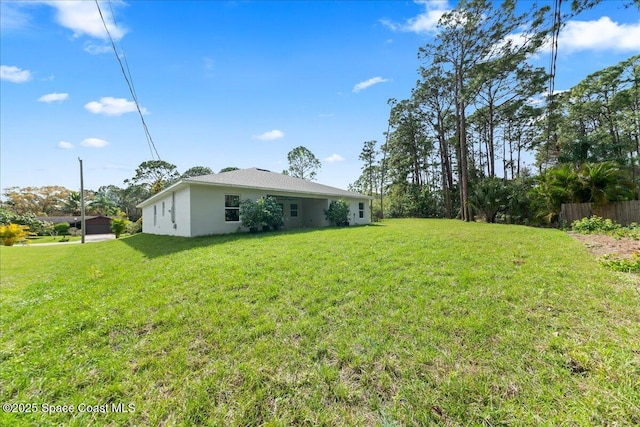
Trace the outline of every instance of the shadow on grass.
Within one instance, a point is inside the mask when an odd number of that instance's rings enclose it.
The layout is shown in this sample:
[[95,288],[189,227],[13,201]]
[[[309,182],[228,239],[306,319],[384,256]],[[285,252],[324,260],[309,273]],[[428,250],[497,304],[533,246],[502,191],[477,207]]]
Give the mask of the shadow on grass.
[[[186,250],[250,239],[251,240],[269,238],[278,236],[317,233],[321,233],[338,229],[335,227],[323,227],[321,228],[306,228],[287,230],[264,232],[255,234],[247,233],[239,233],[220,235],[214,235],[195,237],[184,237],[157,235],[140,233],[126,238],[120,239],[119,241],[142,253],[149,258],[154,258],[172,254]],[[385,224],[370,224],[365,226],[360,226],[342,227],[346,230],[363,228],[364,227],[379,227]]]

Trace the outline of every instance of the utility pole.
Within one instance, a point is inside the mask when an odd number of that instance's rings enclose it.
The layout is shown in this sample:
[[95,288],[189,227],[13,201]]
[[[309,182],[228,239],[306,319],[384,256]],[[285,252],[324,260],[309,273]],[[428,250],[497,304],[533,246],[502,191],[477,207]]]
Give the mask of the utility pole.
[[83,167],[82,160],[78,157],[79,162],[80,166],[80,183],[81,205],[81,243],[84,244],[85,242],[86,227],[85,226],[85,203],[84,196],[83,173]]

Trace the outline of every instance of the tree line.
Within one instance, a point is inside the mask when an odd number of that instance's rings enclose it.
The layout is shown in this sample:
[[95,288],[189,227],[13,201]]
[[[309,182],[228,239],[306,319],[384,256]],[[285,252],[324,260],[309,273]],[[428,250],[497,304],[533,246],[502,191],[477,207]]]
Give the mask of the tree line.
[[545,69],[531,65],[529,59],[540,51],[553,29],[549,8],[533,5],[529,11],[516,14],[516,1],[508,0],[498,4],[483,0],[460,1],[456,9],[442,16],[434,42],[419,49],[418,56],[421,62],[418,81],[408,100],[389,99],[390,114],[385,142],[365,141],[361,154],[362,174],[350,189],[377,196],[372,210],[376,216],[458,217],[467,222],[480,215],[491,223],[500,215],[514,222],[554,222],[563,202],[606,202],[638,198],[640,117],[639,108],[640,55],[635,56],[591,75],[567,92],[548,94],[549,76]]
[[[136,169],[134,176],[124,181],[124,186],[106,185],[94,190],[85,190],[85,210],[88,215],[100,215],[113,216],[122,213],[132,221],[138,220],[142,213],[136,206],[143,201],[181,179],[212,174],[214,170],[205,166],[194,166],[180,174],[175,164],[161,160],[143,161]],[[27,218],[29,224],[34,223],[36,216],[78,216],[81,211],[81,193],[61,186],[44,186],[40,187],[6,187],[3,192],[2,215],[0,222],[10,222],[1,219],[17,216],[23,216],[21,223]],[[321,166],[320,162],[310,150],[300,145],[288,153],[289,168],[282,173],[299,178],[313,180]],[[240,169],[236,167],[225,167],[217,173],[223,173]]]

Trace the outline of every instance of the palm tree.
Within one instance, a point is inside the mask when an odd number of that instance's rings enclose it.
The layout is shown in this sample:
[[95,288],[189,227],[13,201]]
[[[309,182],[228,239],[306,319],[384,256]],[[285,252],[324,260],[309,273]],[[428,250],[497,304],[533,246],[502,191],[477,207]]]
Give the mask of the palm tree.
[[91,210],[100,215],[114,215],[118,212],[118,208],[116,204],[112,199],[108,198],[105,194],[97,193],[93,199],[90,203]]
[[75,216],[80,215],[81,211],[81,196],[80,192],[71,191],[66,201],[64,201],[64,205],[63,207],[64,211],[69,213]]
[[592,202],[599,206],[605,205],[609,202],[632,197],[633,191],[633,185],[627,178],[618,165],[612,162],[603,162],[601,163],[586,163],[582,165],[577,175],[582,188],[583,198],[582,202]]

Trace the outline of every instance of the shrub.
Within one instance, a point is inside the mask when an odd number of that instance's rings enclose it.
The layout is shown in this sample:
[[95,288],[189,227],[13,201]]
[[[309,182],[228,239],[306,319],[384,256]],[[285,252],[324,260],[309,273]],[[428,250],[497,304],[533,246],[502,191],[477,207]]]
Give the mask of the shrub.
[[127,233],[131,234],[131,235],[142,232],[142,217],[140,217],[137,221],[133,222],[130,222],[127,226]]
[[25,240],[27,234],[28,227],[23,225],[15,224],[9,224],[7,225],[0,225],[0,238],[4,246],[12,246],[16,243]]
[[70,224],[66,222],[62,222],[64,223],[59,223],[54,225],[54,229],[58,235],[65,235],[69,234]]
[[616,271],[632,273],[640,273],[640,252],[634,252],[631,258],[616,259],[609,255],[604,257],[601,262],[606,267],[612,270]]
[[112,219],[111,218],[110,227],[111,225],[111,230],[114,232],[116,239],[120,237],[120,235],[126,231],[127,227],[130,223],[130,221],[125,217],[116,217]]
[[262,215],[261,210],[257,202],[249,199],[244,199],[240,204],[240,217],[242,224],[252,232],[256,232],[262,224]]
[[0,211],[0,225],[8,225],[12,223],[15,223],[15,219],[17,215],[7,209],[1,208]]
[[277,230],[284,225],[283,214],[283,210],[281,206],[274,197],[268,196],[262,198],[258,200],[258,204],[261,208],[263,217],[262,222],[262,226],[270,229]]
[[38,220],[34,213],[27,213],[20,215],[18,215],[6,209],[0,209],[0,225],[8,225],[12,223],[29,227],[31,233],[39,235],[49,235],[53,230],[53,225],[51,222]]
[[326,219],[334,225],[339,226],[343,226],[348,225],[349,213],[350,212],[348,203],[345,200],[341,199],[340,200],[331,202],[328,210],[324,210]]
[[622,228],[621,225],[609,219],[605,219],[598,216],[592,216],[590,217],[574,221],[571,227],[572,231],[582,234],[608,234]]
[[243,200],[240,205],[240,216],[243,226],[247,228],[252,232],[256,232],[262,226],[263,230],[270,229],[278,230],[284,224],[282,208],[274,197],[268,196],[254,201],[247,199]]
[[509,191],[503,180],[494,176],[493,178],[487,178],[482,181],[475,184],[472,189],[469,199],[471,206],[477,211],[483,215],[488,223],[494,223],[499,212],[506,211],[509,203]]

